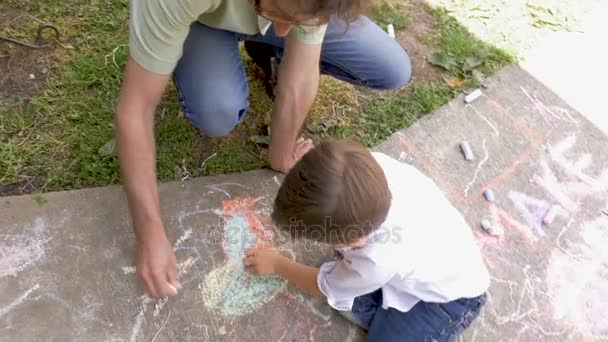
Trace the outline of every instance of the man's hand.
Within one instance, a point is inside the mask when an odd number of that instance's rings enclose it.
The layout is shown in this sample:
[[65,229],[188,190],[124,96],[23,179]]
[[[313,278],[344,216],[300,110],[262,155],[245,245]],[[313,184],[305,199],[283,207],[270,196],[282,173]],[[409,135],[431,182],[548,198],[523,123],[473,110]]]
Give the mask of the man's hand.
[[155,74],[138,65],[133,59],[129,58],[119,100],[117,105],[115,123],[117,144],[121,173],[128,200],[136,237],[138,242],[138,256],[137,271],[149,295],[153,297],[163,297],[177,293],[170,285],[175,286],[175,257],[172,249],[167,240],[161,218],[155,168],[154,114],[156,105],[161,97],[170,76]]
[[149,236],[138,244],[138,254],[137,273],[142,282],[149,296],[154,298],[169,297],[177,294],[177,290],[181,288],[181,284],[177,281],[176,268],[176,258],[172,247],[166,238],[164,234],[156,237]]
[[280,155],[274,155],[278,153],[271,145],[269,152],[270,158],[271,168],[282,173],[286,173],[308,152],[315,147],[311,139],[305,139],[301,137],[297,140],[295,145],[294,150],[291,155],[284,156]]
[[286,258],[280,255],[276,249],[252,249],[245,252],[245,257],[243,262],[249,271],[256,275],[262,276],[273,275],[276,273],[276,267],[280,260]]
[[298,138],[300,130],[313,103],[318,89],[319,79],[319,66],[321,45],[305,44],[292,37],[287,37],[285,41],[285,53],[280,64],[276,92],[277,96],[272,115],[271,140],[269,151],[270,166],[275,170],[285,173],[289,171],[302,156],[312,148],[312,141]]

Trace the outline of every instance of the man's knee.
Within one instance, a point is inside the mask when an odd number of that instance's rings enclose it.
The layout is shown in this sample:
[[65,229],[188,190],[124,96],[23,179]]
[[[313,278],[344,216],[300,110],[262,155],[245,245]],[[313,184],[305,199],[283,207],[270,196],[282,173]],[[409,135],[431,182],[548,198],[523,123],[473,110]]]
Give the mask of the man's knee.
[[382,89],[398,89],[407,85],[411,79],[411,61],[406,51],[399,47],[398,47],[386,55],[380,66],[379,75],[382,75],[378,80],[377,88]]
[[201,133],[210,137],[220,137],[229,134],[241,120],[245,114],[247,109],[246,106],[239,106],[229,101],[229,99],[206,99],[208,100],[193,106],[188,106],[185,110],[187,116]]

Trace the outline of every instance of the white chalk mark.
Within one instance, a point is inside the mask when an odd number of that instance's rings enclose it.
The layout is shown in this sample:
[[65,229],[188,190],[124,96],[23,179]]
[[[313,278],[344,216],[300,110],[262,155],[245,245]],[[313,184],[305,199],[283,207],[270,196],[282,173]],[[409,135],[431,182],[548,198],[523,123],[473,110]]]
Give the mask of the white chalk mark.
[[543,171],[543,177],[534,176],[534,182],[540,185],[546,191],[556,200],[564,207],[570,212],[574,212],[578,211],[579,207],[579,203],[572,200],[570,198],[565,192],[562,187],[558,182],[557,178],[551,169],[546,161],[541,160],[540,164]]
[[170,310],[167,316],[167,317],[164,322],[154,335],[151,341],[152,342],[154,342],[157,337],[162,330],[165,326],[170,318],[170,317],[172,313]]
[[411,161],[412,160],[412,156],[411,158],[406,152],[401,152],[399,156],[399,160],[402,161],[409,160]]
[[174,246],[174,250],[177,250],[182,244],[185,240],[189,239],[192,233],[192,229],[191,228],[187,228],[189,229],[186,229],[181,237],[179,237]]
[[16,299],[12,302],[6,306],[2,308],[0,308],[0,318],[7,314],[9,312],[15,307],[21,304],[29,297],[31,293],[39,288],[39,284],[35,284],[32,288],[29,289]]
[[349,328],[349,333],[345,341],[346,342],[353,342],[355,340],[356,336],[356,328],[353,326],[351,326],[350,330]]
[[281,184],[277,177],[278,176],[273,176],[273,180],[275,183],[275,184],[280,186]]
[[134,266],[125,266],[123,267],[122,268],[123,274],[127,275],[128,274],[135,274],[136,272],[136,267]]
[[43,235],[47,224],[42,218],[36,218],[33,223],[31,229],[34,233],[35,237],[24,235],[0,235],[0,278],[7,276],[15,276],[26,268],[34,264],[45,256],[45,246],[52,238],[44,239]]
[[528,315],[528,319],[532,324],[534,328],[535,328],[544,335],[547,336],[560,336],[572,329],[570,328],[565,328],[563,331],[559,332],[549,332],[544,330],[542,326],[537,323],[530,315]]
[[486,140],[484,137],[483,143],[482,143],[485,155],[483,159],[481,160],[476,169],[474,175],[472,179],[467,185],[464,192],[466,198],[467,196],[471,186],[475,183],[479,173],[482,167],[487,161],[489,158],[489,154],[486,145]]
[[132,329],[131,334],[129,340],[131,342],[135,342],[140,332],[144,317],[148,305],[151,301],[152,300],[149,296],[145,295],[144,295],[142,300],[141,307],[139,312],[136,317],[134,325]]
[[568,224],[564,226],[558,235],[556,240],[556,244],[557,246],[562,252],[576,260],[581,262],[583,261],[580,257],[573,254],[566,250],[561,244],[561,238],[564,233],[574,221],[574,219],[571,219],[568,223]]
[[207,187],[214,190],[221,192],[229,198],[231,198],[231,194],[226,191],[218,187],[213,185],[208,185],[210,186],[205,186]]
[[177,276],[180,277],[184,275],[189,271],[192,266],[198,259],[199,258],[195,259],[194,258],[190,256],[185,261],[181,262],[177,265]]
[[329,321],[331,317],[330,315],[321,313],[314,305],[310,300],[305,300],[305,301],[307,305],[315,315],[325,321]]
[[167,298],[163,298],[156,301],[155,304],[153,315],[155,317],[157,317],[160,312],[169,299]]
[[548,107],[539,99],[535,96],[530,95],[526,89],[522,86],[519,86],[521,90],[532,103],[536,107],[537,111],[543,118],[546,122],[550,122],[546,119],[552,117],[559,120],[565,120],[564,116],[571,122],[578,126],[579,122],[573,118],[569,111],[563,108],[559,107],[553,107],[561,114],[556,114],[552,109]]
[[287,333],[287,330],[285,330],[281,336],[277,341],[278,342],[282,342],[285,337]]
[[497,137],[500,135],[499,132],[495,126],[484,116],[472,105],[471,104],[467,104],[466,106],[465,104],[465,108],[471,108],[487,125],[491,127]]
[[604,191],[608,190],[608,170],[604,170],[598,179],[589,176],[583,173],[584,169],[591,165],[592,161],[592,156],[588,154],[584,155],[576,161],[572,162],[566,159],[565,153],[573,148],[577,138],[575,135],[571,135],[559,143],[555,146],[549,146],[549,151],[551,158],[563,168],[569,175],[574,176],[586,183],[594,187],[598,191]]

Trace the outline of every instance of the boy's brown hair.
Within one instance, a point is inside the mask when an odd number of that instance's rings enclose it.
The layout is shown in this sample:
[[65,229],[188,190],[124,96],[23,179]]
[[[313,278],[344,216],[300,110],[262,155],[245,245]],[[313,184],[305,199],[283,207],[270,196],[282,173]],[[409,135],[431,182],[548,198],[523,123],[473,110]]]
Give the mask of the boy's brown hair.
[[353,241],[368,234],[382,224],[390,208],[391,196],[385,176],[383,171],[368,149],[354,142],[342,141],[327,141],[316,147],[305,155],[287,174],[276,196],[272,218],[281,230],[288,230],[294,238],[302,237],[316,241],[334,244],[341,244]]

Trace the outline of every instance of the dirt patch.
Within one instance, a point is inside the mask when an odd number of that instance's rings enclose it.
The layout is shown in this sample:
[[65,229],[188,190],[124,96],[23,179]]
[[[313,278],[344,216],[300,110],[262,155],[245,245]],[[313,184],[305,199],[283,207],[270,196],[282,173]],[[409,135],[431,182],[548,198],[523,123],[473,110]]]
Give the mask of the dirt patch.
[[[0,104],[13,105],[20,101],[25,100],[37,93],[45,84],[53,63],[53,58],[51,54],[53,47],[41,49],[33,49],[3,41],[0,41]],[[35,30],[30,38],[16,38],[13,33],[17,32],[23,35],[23,23],[34,19],[29,19],[27,13],[19,9],[8,7],[0,7],[0,26],[3,28],[0,31],[0,36],[22,40],[29,43],[34,41],[35,37]]]
[[411,19],[411,24],[406,28],[396,33],[398,41],[407,51],[412,63],[412,75],[413,81],[423,82],[425,83],[440,80],[442,70],[429,64],[426,58],[436,50],[423,42],[425,37],[428,38],[437,33],[437,29],[434,25],[433,17],[427,12],[425,3],[421,1],[411,1],[408,11],[408,15]]
[[26,194],[30,194],[34,192],[39,189],[40,184],[35,178],[27,177],[23,177],[25,179],[17,183],[5,185],[0,185],[0,197],[9,196],[16,196]]

